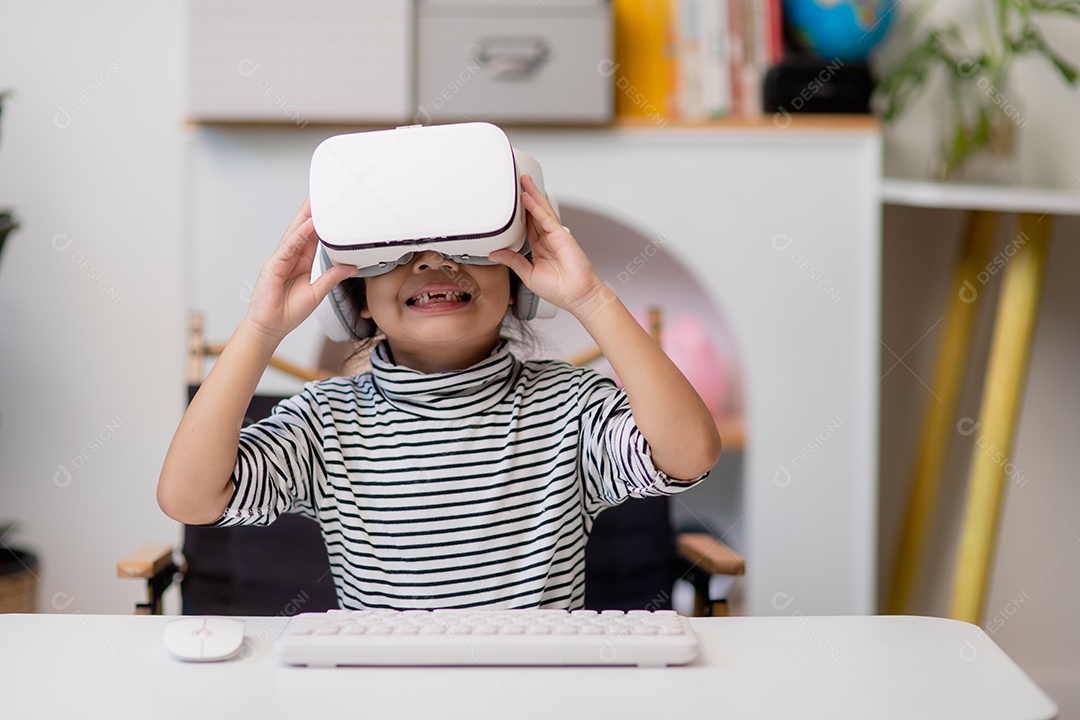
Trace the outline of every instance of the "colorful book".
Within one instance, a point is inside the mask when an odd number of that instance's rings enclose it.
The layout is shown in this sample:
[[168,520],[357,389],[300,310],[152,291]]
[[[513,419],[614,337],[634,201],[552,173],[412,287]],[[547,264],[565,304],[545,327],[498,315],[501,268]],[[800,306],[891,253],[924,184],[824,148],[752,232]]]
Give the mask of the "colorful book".
[[669,98],[672,92],[671,0],[614,0],[616,52],[612,78],[615,85],[617,115],[623,117],[642,117],[665,118],[670,115]]

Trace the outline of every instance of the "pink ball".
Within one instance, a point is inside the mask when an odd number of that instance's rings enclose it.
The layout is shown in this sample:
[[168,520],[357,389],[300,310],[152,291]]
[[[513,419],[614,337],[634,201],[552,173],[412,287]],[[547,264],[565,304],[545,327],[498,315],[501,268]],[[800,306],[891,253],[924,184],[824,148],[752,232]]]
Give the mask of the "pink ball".
[[664,323],[661,334],[661,346],[668,356],[686,377],[701,397],[712,415],[718,419],[724,414],[728,377],[726,365],[709,340],[708,333],[701,319],[697,315],[685,314]]

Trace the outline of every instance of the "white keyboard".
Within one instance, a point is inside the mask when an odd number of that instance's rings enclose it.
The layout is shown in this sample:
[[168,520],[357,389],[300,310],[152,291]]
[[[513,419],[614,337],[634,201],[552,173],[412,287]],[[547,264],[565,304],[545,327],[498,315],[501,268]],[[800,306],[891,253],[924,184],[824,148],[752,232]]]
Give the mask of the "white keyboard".
[[673,611],[608,611],[527,609],[523,610],[368,610],[364,611],[334,610],[324,613],[307,613],[292,617],[274,647],[282,663],[293,665],[324,666],[353,665],[393,666],[472,665],[534,665],[657,666],[685,664],[696,658],[698,640],[688,620]]

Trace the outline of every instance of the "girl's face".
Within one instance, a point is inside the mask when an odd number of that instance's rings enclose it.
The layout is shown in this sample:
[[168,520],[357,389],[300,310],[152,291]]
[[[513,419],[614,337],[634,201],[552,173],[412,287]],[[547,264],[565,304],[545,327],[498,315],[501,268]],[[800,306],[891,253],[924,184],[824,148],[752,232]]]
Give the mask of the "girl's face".
[[460,265],[431,250],[416,255],[410,262],[384,274],[365,279],[367,306],[360,312],[363,317],[372,318],[386,336],[396,363],[425,372],[465,368],[486,357],[498,341],[502,320],[511,302],[509,269],[501,265]]

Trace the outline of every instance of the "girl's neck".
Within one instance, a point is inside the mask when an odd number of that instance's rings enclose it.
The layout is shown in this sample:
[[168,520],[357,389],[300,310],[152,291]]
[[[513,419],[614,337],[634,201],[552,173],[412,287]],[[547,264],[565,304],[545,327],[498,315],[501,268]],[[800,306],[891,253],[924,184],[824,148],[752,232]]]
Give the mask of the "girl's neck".
[[497,334],[492,340],[481,342],[461,342],[416,344],[408,342],[398,341],[387,338],[392,362],[397,365],[427,374],[466,369],[489,357],[499,341]]

